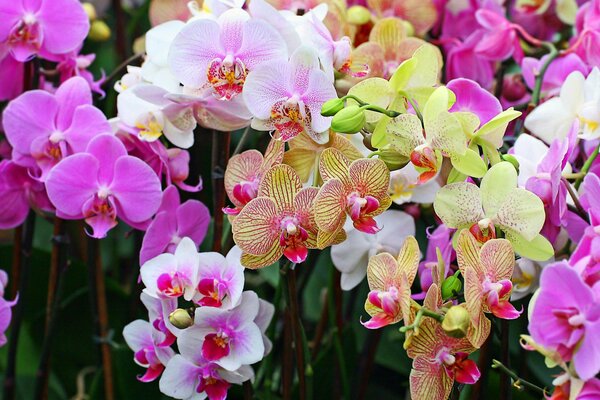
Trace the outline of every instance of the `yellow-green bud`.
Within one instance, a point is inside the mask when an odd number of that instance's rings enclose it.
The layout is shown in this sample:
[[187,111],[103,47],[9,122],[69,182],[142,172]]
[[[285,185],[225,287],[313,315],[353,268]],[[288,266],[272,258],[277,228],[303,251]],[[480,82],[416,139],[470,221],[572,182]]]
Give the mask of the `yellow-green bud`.
[[344,108],[344,100],[343,100],[339,98],[335,98],[327,101],[323,104],[321,111],[321,115],[326,116],[333,116],[335,115]]
[[356,105],[351,105],[341,110],[333,117],[331,127],[334,131],[342,133],[355,133],[360,131],[364,126],[366,122],[365,111]]
[[468,312],[464,307],[460,306],[452,306],[446,313],[443,320],[441,325],[443,330],[448,336],[456,338],[461,338],[466,336],[470,325],[470,316]]
[[179,329],[185,329],[193,325],[194,321],[187,310],[179,308],[170,313],[169,318],[169,322],[174,326]]
[[462,290],[462,283],[457,276],[458,272],[453,275],[447,278],[443,281],[441,286],[442,298],[445,300],[454,296]]
[[97,19],[97,15],[96,10],[93,4],[88,2],[86,2],[82,4],[82,6],[87,15],[89,20],[93,21]]
[[355,25],[363,25],[367,23],[371,20],[371,12],[364,6],[357,5],[349,8],[347,12],[347,18],[349,23]]
[[501,155],[502,160],[508,162],[512,164],[517,172],[519,172],[519,169],[520,165],[518,161],[513,155],[508,154],[505,154]]
[[108,25],[104,21],[100,20],[94,20],[91,24],[88,36],[89,39],[95,41],[105,41],[109,39],[111,35],[111,31]]
[[409,158],[392,149],[384,149],[377,152],[379,159],[385,162],[386,165],[390,171],[398,170],[398,169],[402,168],[408,164]]
[[405,20],[401,21],[404,25],[407,36],[414,36],[415,32],[414,27],[409,21]]

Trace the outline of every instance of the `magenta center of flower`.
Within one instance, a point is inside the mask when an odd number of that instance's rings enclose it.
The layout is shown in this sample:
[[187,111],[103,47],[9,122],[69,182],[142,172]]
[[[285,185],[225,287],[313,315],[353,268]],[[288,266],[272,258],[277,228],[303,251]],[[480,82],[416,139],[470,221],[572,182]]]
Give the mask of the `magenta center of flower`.
[[164,273],[159,276],[157,280],[157,285],[158,289],[164,296],[169,297],[178,297],[182,295],[184,291],[186,284],[186,279],[177,272],[171,273]]
[[256,178],[250,181],[241,181],[235,185],[232,191],[235,198],[237,200],[243,205],[247,204],[249,202],[253,199],[257,197],[258,193],[259,180]]
[[308,233],[300,224],[299,220],[294,216],[283,218],[280,223],[281,234],[280,235],[280,244],[284,249],[284,255],[291,261],[295,263],[299,263],[304,261],[308,254],[308,249],[305,242],[308,238]]
[[225,296],[225,285],[216,279],[210,278],[200,279],[200,281],[197,288],[199,293],[203,296],[197,303],[203,306],[220,307]]
[[241,60],[230,55],[223,59],[215,58],[209,65],[207,72],[207,77],[208,81],[213,88],[217,96],[223,100],[230,100],[241,92],[248,73],[247,69]]
[[13,28],[10,33],[8,39],[9,45],[16,46],[23,46],[32,50],[35,52],[40,49],[42,41],[42,36],[39,25],[34,15],[30,14],[26,14]]
[[287,141],[295,137],[304,131],[306,126],[310,125],[311,117],[310,112],[302,100],[298,99],[296,95],[286,100],[277,101],[272,107],[270,116],[274,126],[279,131],[280,137],[283,141]]
[[373,234],[380,230],[376,222],[370,214],[377,210],[380,206],[380,202],[375,197],[368,195],[364,195],[364,196],[357,192],[353,192],[347,196],[347,211],[354,223],[355,228],[363,232]]
[[219,332],[206,335],[202,347],[202,356],[209,361],[213,361],[218,360],[226,356],[230,353],[230,339],[226,333],[222,332]]

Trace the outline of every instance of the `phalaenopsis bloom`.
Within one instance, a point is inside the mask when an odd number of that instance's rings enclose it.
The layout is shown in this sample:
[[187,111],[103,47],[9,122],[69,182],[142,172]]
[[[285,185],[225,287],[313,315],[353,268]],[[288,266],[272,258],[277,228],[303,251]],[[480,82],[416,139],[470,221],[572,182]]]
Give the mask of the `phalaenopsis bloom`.
[[[295,263],[301,263],[306,259],[309,249],[317,248],[317,235],[320,233],[314,220],[315,198],[318,192],[317,188],[302,188],[302,184],[296,172],[289,166],[282,164],[273,167],[266,172],[259,186],[257,197],[248,202],[233,222],[232,229],[235,242],[243,251],[242,264],[249,268],[260,268],[272,264],[283,256]],[[337,236],[332,236],[324,246],[328,246]]]
[[362,159],[351,162],[338,150],[331,148],[324,151],[321,156],[319,170],[324,182],[315,200],[315,220],[320,230],[324,231],[329,236],[337,234],[342,231],[347,215],[351,218],[356,229],[368,233],[376,233],[379,229],[373,217],[382,213],[391,205],[391,199],[388,194],[389,182],[389,172],[384,162],[377,159]]

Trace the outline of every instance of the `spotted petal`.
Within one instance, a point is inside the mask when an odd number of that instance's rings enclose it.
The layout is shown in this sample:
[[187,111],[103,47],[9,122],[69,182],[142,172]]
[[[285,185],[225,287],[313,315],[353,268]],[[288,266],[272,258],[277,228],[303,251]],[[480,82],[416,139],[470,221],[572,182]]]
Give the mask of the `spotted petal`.
[[517,173],[513,165],[507,162],[500,162],[491,167],[481,181],[481,200],[486,216],[490,217],[494,216],[505,200],[509,195],[517,186]]
[[545,219],[544,205],[540,198],[525,189],[514,188],[501,204],[493,220],[501,229],[509,229],[523,236],[524,239],[528,241],[533,240],[539,233],[544,223]]
[[392,148],[396,149],[401,154],[407,157],[409,157],[413,150],[418,146],[426,142],[423,134],[423,130],[420,119],[416,115],[406,113],[408,114],[403,114],[391,120],[386,127],[386,137]]
[[475,184],[464,182],[448,184],[440,189],[434,201],[434,210],[447,227],[456,229],[465,227],[474,223],[484,218],[480,195],[480,190]]

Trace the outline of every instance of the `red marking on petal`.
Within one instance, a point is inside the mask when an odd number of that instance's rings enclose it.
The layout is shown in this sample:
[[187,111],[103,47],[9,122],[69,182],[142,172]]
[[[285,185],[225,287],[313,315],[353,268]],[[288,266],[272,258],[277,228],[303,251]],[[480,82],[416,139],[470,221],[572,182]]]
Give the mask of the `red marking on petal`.
[[504,300],[499,302],[496,306],[490,307],[491,312],[496,316],[500,318],[509,320],[516,319],[521,315],[522,311],[517,310],[508,300]]
[[378,329],[391,324],[393,323],[394,319],[390,316],[384,313],[380,313],[372,317],[369,321],[365,322],[360,321],[362,322],[361,323],[365,328],[370,329]]
[[231,385],[231,384],[223,380],[216,378],[212,376],[202,377],[196,390],[199,393],[205,392],[209,400],[224,400],[227,396],[227,392]]
[[284,250],[284,255],[292,262],[297,264],[305,261],[307,257],[308,253],[308,249],[306,246],[297,244],[294,246],[287,246]]
[[468,359],[468,354],[459,352],[454,355],[456,357],[456,361],[451,367],[454,374],[454,377],[457,382],[467,384],[473,384],[478,381],[481,375],[476,363],[472,360]]
[[205,359],[209,361],[213,361],[218,360],[226,356],[230,353],[229,338],[220,334],[208,334],[205,338],[202,347],[202,355]]
[[178,297],[182,295],[184,290],[184,283],[183,281],[177,272],[172,274],[164,273],[159,276],[157,280],[157,287],[162,294],[167,297]]
[[242,92],[243,87],[248,71],[241,60],[236,60],[231,65],[227,65],[221,59],[214,59],[209,65],[207,72],[207,77],[208,81],[212,86],[215,92],[221,100],[230,100]]
[[161,364],[157,364],[150,366],[142,376],[138,376],[137,378],[139,381],[147,383],[147,382],[151,382],[155,380],[160,376],[163,371],[165,367]]
[[491,239],[496,239],[496,234],[494,225],[490,222],[487,229],[482,230],[477,222],[474,224],[468,229],[478,242],[484,243]]
[[377,225],[376,221],[371,217],[363,217],[359,219],[353,221],[353,225],[356,229],[362,232],[369,234],[374,234],[382,230]]

